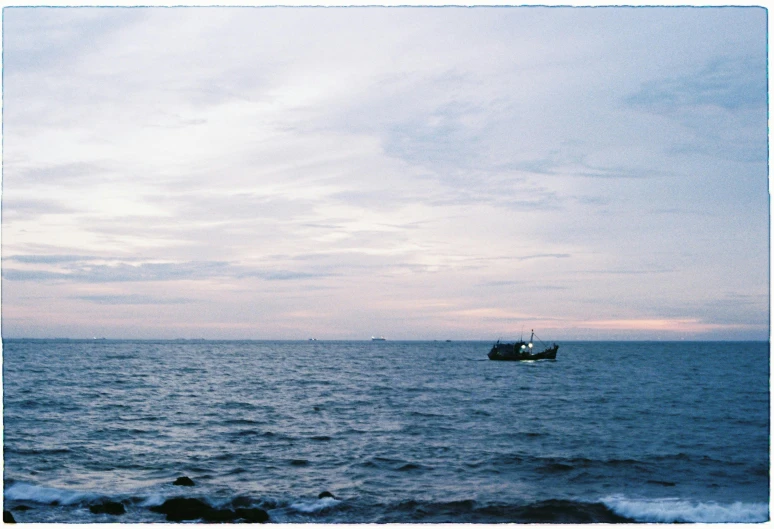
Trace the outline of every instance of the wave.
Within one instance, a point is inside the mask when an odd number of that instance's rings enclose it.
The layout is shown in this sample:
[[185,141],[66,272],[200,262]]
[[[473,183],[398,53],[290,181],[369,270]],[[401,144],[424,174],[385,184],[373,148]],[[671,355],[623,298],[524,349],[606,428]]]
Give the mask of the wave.
[[378,523],[470,523],[569,524],[608,523],[632,523],[634,520],[615,513],[604,504],[570,500],[550,499],[522,505],[494,503],[483,504],[470,499],[445,502],[422,502],[414,500],[409,500],[387,506]]
[[[402,500],[395,503],[365,505],[361,502],[330,497],[273,499],[268,497],[252,498],[245,496],[213,496],[196,494],[191,497],[216,509],[226,508],[259,507],[268,511],[271,519],[277,522],[295,522],[321,519],[332,522],[361,523],[365,522],[388,523],[541,523],[545,524],[632,523],[761,523],[769,521],[769,507],[767,503],[734,502],[725,504],[673,498],[643,499],[628,498],[622,495],[609,496],[596,501],[550,499],[522,504],[481,502],[470,499],[443,501]],[[93,505],[108,499],[134,507],[133,512],[138,521],[157,521],[157,516],[150,511],[172,498],[185,498],[169,488],[146,490],[137,495],[117,495],[86,491],[69,490],[13,481],[4,492],[6,502],[30,502],[53,506]],[[40,513],[43,509],[34,509],[31,513]]]
[[[107,502],[130,506],[138,522],[158,521],[158,515],[151,513],[170,500],[178,500],[204,506],[205,508],[235,510],[246,507],[252,509],[264,503],[261,499],[254,499],[239,495],[230,497],[218,495],[196,494],[192,496],[181,496],[178,491],[168,490],[146,490],[138,494],[124,494],[102,493],[92,491],[72,490],[43,486],[22,482],[14,482],[4,490],[4,502],[8,510],[31,512],[30,522],[42,521],[38,517],[45,512],[45,506],[56,507],[69,507],[67,514],[58,515],[71,517],[70,522],[84,520],[83,513],[100,514],[92,509],[77,509],[88,507],[103,505]],[[313,511],[319,511],[331,504],[324,502],[317,507],[313,507]],[[22,502],[39,504],[33,510],[28,506],[18,505]],[[17,505],[7,506],[9,502]],[[92,514],[86,514],[87,520]]]
[[341,503],[341,501],[330,497],[323,498],[311,501],[298,501],[289,505],[289,508],[295,511],[306,514],[320,513],[328,511]]
[[[493,468],[517,467],[521,469],[530,468],[540,474],[548,474],[567,473],[585,471],[608,472],[612,469],[618,472],[626,471],[649,472],[652,467],[648,462],[634,459],[592,459],[581,457],[531,457],[522,453],[500,454],[480,463],[487,464]],[[540,435],[538,434],[525,434],[529,435]]]
[[420,470],[423,471],[427,471],[432,470],[432,467],[414,462],[387,457],[375,456],[364,461],[356,462],[354,465],[361,468],[374,469],[378,469],[386,471],[407,472]]
[[235,419],[226,419],[221,421],[221,424],[228,425],[261,425],[266,423],[263,421],[259,421],[248,419],[239,418]]
[[26,483],[19,482],[11,485],[4,492],[4,496],[5,500],[29,501],[46,504],[72,505],[97,499],[102,496],[93,492],[73,491],[51,487],[38,486]]
[[767,503],[753,503],[737,502],[726,504],[721,504],[714,502],[702,502],[673,498],[647,499],[631,499],[621,496],[612,496],[600,500],[614,512],[624,517],[633,519],[642,523],[761,523],[769,520],[769,507]]
[[505,504],[484,504],[471,500],[444,502],[422,502],[410,500],[389,507],[386,511],[398,511],[400,515],[388,514],[379,522],[444,522],[450,519],[458,520],[462,523],[533,523],[556,524],[621,523],[761,523],[769,520],[769,512],[767,503],[738,503],[722,504],[675,499],[636,500],[618,496],[611,496],[595,502],[560,499],[543,500],[523,505]]
[[6,447],[5,450],[6,453],[15,453],[21,455],[48,455],[67,454],[72,452],[72,450],[68,448],[52,448],[30,449],[24,448]]
[[229,401],[221,404],[220,408],[224,409],[233,410],[233,409],[238,410],[254,410],[258,408],[255,405],[247,402],[237,401]]
[[153,493],[142,499],[138,504],[142,507],[153,507],[158,506],[163,504],[166,498],[162,495],[158,493]]
[[412,463],[407,463],[396,469],[401,472],[405,472],[415,470],[427,470],[430,468],[423,465]]
[[254,429],[247,429],[229,433],[230,437],[237,438],[248,436],[259,436],[263,433]]

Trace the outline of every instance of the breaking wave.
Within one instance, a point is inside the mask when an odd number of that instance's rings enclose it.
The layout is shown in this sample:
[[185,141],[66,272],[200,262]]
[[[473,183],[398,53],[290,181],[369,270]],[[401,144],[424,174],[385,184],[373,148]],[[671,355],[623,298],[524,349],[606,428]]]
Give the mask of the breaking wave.
[[291,504],[289,507],[295,511],[308,514],[311,513],[317,513],[325,511],[332,508],[341,503],[341,501],[330,497],[327,497],[311,501],[299,501]]
[[72,491],[50,487],[39,486],[20,482],[12,485],[4,491],[4,496],[6,500],[30,501],[46,504],[50,504],[71,505],[99,498],[101,496],[95,493],[78,491]]
[[674,498],[648,499],[631,499],[621,496],[612,496],[600,500],[614,512],[622,516],[644,523],[760,523],[769,521],[769,506],[765,503],[752,503],[736,502],[728,504],[721,504],[713,502],[700,502]]

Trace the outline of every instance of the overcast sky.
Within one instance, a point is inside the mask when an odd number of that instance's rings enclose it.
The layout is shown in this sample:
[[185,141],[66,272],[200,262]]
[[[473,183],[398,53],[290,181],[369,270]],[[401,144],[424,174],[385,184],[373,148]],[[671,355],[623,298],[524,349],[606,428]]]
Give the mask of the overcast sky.
[[767,339],[769,335],[769,204],[767,166],[766,10],[759,8],[445,8],[5,8],[3,15],[2,335],[8,337],[339,339],[492,339],[517,336],[533,327],[543,339]]

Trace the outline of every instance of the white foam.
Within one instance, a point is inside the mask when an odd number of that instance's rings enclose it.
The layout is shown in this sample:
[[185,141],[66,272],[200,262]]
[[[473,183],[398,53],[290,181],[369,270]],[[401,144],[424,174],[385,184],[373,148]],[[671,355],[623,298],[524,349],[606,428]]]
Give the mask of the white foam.
[[714,502],[700,502],[674,498],[646,499],[630,499],[623,496],[612,496],[600,499],[605,505],[619,515],[644,523],[761,523],[769,520],[769,507],[767,503],[751,503],[737,502],[726,504],[721,504]]
[[8,500],[31,501],[42,503],[49,503],[58,502],[63,505],[71,505],[86,500],[98,498],[97,494],[88,492],[76,491],[38,486],[20,482],[12,485],[4,491],[4,497]]
[[142,501],[139,505],[143,507],[149,507],[162,505],[166,499],[160,494],[150,494],[146,499]]
[[304,502],[302,501],[291,504],[289,508],[302,513],[315,513],[334,506],[341,501],[330,497],[326,497],[324,498],[308,502]]

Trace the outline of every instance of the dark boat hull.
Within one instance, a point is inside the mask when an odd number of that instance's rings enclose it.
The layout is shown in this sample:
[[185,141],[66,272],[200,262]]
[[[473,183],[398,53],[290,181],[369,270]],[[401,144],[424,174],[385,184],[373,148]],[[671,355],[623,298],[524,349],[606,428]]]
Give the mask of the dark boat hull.
[[509,361],[539,360],[542,359],[555,359],[559,345],[554,345],[541,352],[535,353],[531,353],[527,351],[522,352],[520,348],[521,343],[513,344],[498,344],[494,345],[488,355],[490,360]]

